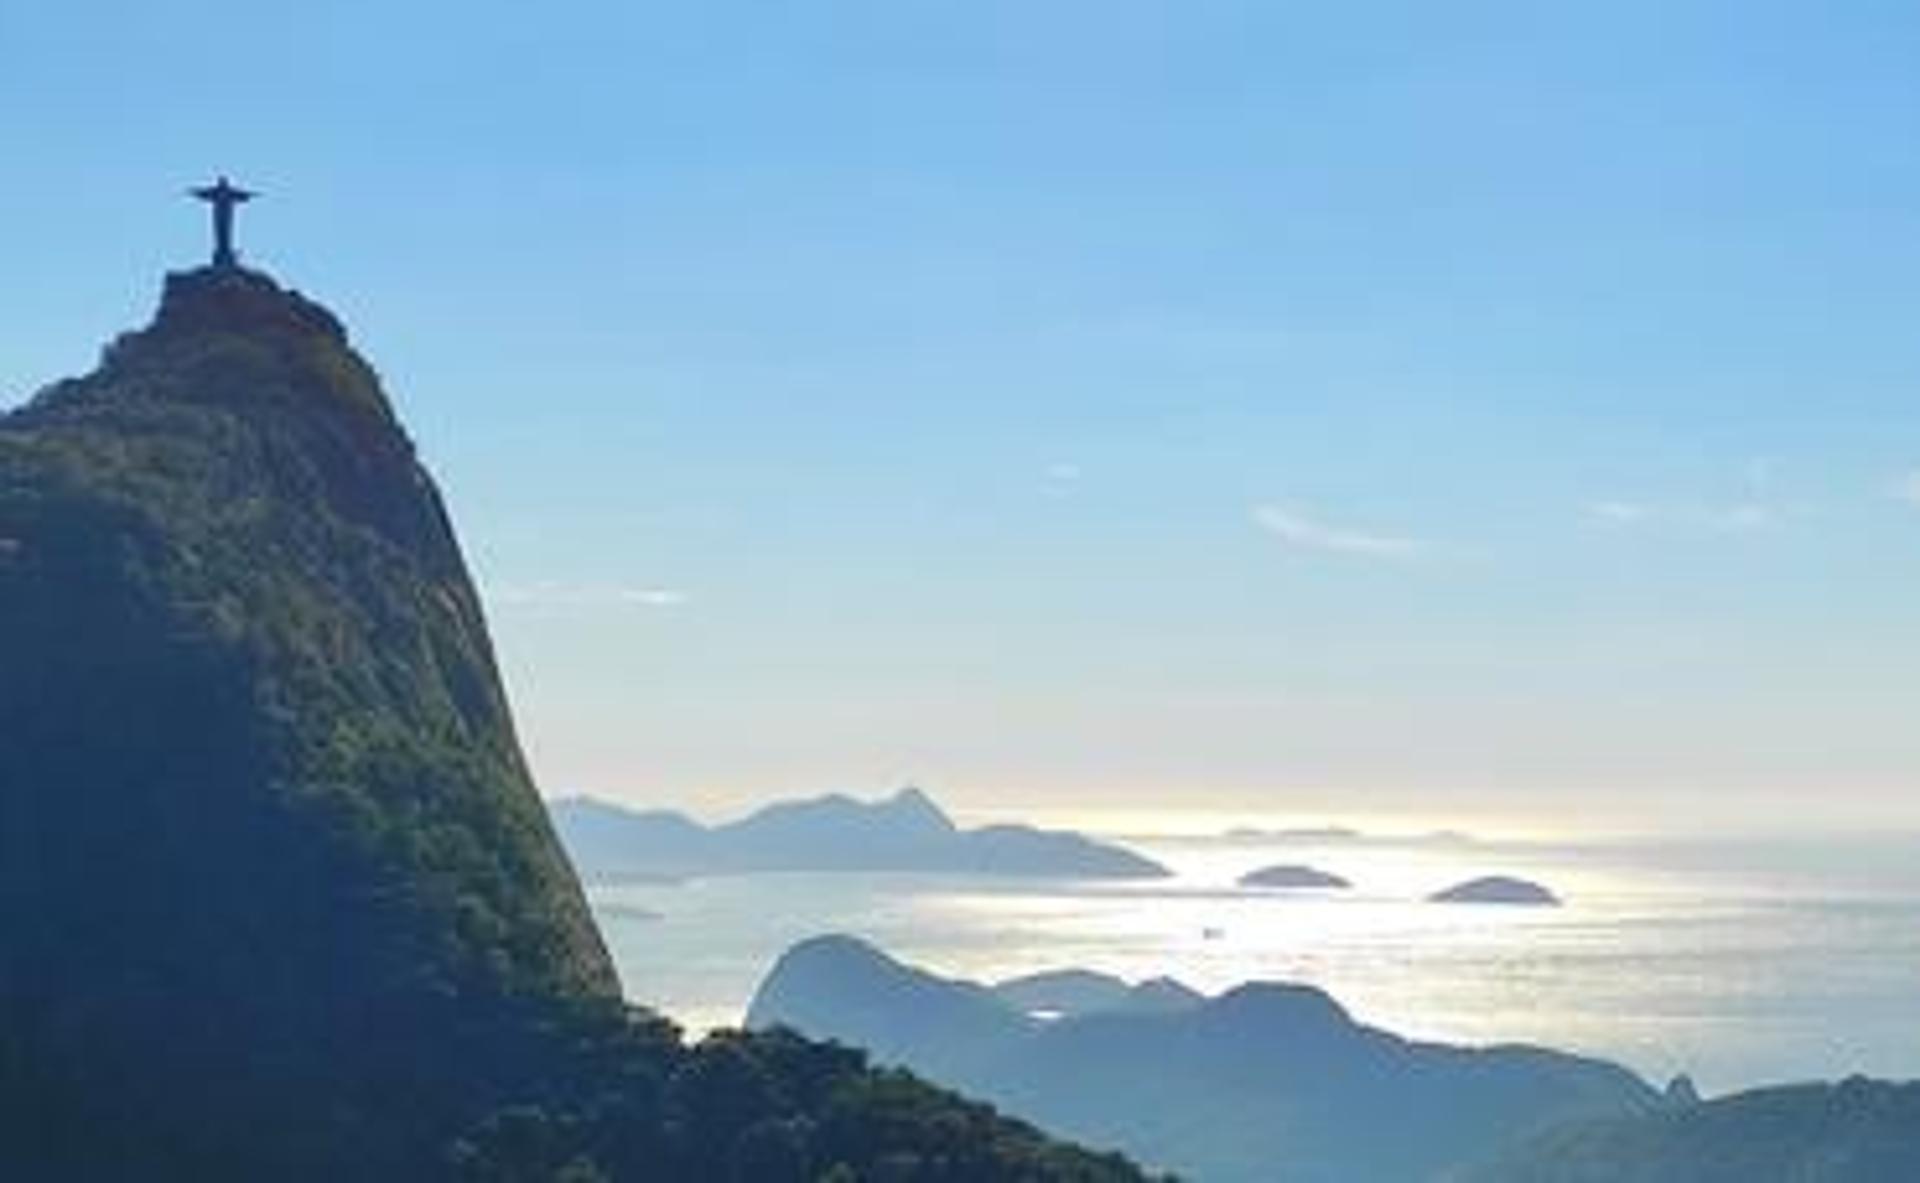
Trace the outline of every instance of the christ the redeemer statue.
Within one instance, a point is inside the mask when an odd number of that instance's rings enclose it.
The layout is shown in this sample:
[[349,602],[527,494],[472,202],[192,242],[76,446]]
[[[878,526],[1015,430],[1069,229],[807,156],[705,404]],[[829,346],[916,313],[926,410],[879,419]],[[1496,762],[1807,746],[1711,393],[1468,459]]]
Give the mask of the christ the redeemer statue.
[[238,257],[232,245],[234,208],[254,198],[258,194],[233,186],[223,174],[215,185],[191,190],[190,195],[209,204],[212,208],[212,214],[215,243],[212,264],[219,268],[234,268],[238,266]]

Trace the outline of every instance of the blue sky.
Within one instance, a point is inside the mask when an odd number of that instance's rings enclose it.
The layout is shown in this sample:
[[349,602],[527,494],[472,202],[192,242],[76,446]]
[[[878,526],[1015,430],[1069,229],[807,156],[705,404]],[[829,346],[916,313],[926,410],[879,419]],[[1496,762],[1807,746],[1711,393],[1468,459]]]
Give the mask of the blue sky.
[[1196,809],[1272,817],[1375,816],[1569,826],[1749,823],[1818,800],[1823,823],[1920,822],[1920,257],[1920,18],[1907,5],[1145,2],[600,3],[39,5],[0,0],[0,234],[10,295],[0,333],[0,401],[89,366],[101,341],[148,316],[161,272],[203,255],[205,220],[178,192],[221,169],[267,193],[241,217],[242,252],[347,318],[441,477],[486,590],[528,744],[545,787],[726,811],[775,794],[920,782],[962,809],[1057,813]]

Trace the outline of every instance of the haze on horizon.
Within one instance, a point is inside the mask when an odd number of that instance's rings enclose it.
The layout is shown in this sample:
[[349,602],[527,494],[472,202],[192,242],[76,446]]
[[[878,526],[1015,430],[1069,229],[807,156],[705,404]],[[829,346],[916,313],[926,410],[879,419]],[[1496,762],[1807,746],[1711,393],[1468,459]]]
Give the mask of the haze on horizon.
[[0,193],[14,293],[0,340],[0,405],[89,366],[99,342],[147,314],[161,272],[201,258],[204,216],[180,192],[222,171],[265,193],[241,218],[246,259],[331,305],[379,365],[445,489],[486,588],[525,738],[545,788],[724,813],[776,795],[921,783],[961,812],[1210,811],[1277,816],[1919,827],[1920,451],[1920,76],[1920,15],[1879,4],[1808,10],[1636,0],[1575,13],[1529,5],[1178,3],[761,6],[472,3],[460,18],[357,1],[281,12],[217,0],[165,11],[83,2],[0,14],[0,116],[15,180]]

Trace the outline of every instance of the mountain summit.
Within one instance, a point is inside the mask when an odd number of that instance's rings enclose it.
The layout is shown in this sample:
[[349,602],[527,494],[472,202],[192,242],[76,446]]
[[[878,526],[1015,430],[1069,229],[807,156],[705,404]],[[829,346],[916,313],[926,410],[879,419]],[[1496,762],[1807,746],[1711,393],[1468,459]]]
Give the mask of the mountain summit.
[[688,1048],[669,1024],[622,1003],[613,969],[523,763],[477,598],[440,499],[377,380],[333,314],[257,272],[224,266],[170,276],[154,323],[111,344],[93,375],[55,385],[0,421],[0,1176],[25,1179],[406,1180],[952,1178],[1125,1183],[1141,1177],[1121,1159],[1084,1154],[912,1080],[868,1072],[859,1054],[784,1037],[719,1036]]
[[0,421],[0,930],[0,1013],[7,1017],[11,1073],[63,1065],[86,1079],[30,1079],[30,1097],[84,1094],[89,1104],[168,1121],[182,1073],[237,1114],[276,1115],[286,1081],[384,1073],[386,1042],[440,1010],[479,998],[617,996],[617,982],[572,873],[546,821],[516,741],[477,597],[436,491],[379,384],[333,314],[257,272],[212,268],[170,276],[154,323],[111,344],[94,374],[55,385]]

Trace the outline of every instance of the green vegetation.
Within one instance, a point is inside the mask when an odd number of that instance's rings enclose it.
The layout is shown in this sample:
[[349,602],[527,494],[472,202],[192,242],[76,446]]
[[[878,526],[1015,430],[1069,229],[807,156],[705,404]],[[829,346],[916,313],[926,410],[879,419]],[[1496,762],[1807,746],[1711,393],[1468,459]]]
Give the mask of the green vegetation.
[[484,1117],[453,1143],[448,1156],[457,1178],[473,1181],[547,1179],[683,1179],[808,1183],[821,1179],[953,1181],[1020,1180],[1098,1183],[1139,1178],[1122,1158],[1063,1148],[1029,1128],[899,1073],[871,1071],[862,1053],[779,1031],[764,1034],[720,1033],[691,1048],[680,1048],[657,1021],[632,1013],[623,1022],[603,1013],[597,1021],[583,1020],[574,1049],[552,1076],[566,1087],[537,1101],[500,1108]]
[[1136,1177],[1124,1164],[1056,1146],[1027,1129],[903,1078],[872,1076],[855,1055],[779,1036],[718,1038],[690,1048],[663,1022],[627,1009],[576,882],[529,781],[497,675],[482,612],[437,494],[373,376],[330,314],[258,274],[228,270],[173,276],[156,323],[112,346],[96,374],[55,386],[0,422],[0,949],[0,1174],[59,1179],[814,1179],[1119,1179]]

